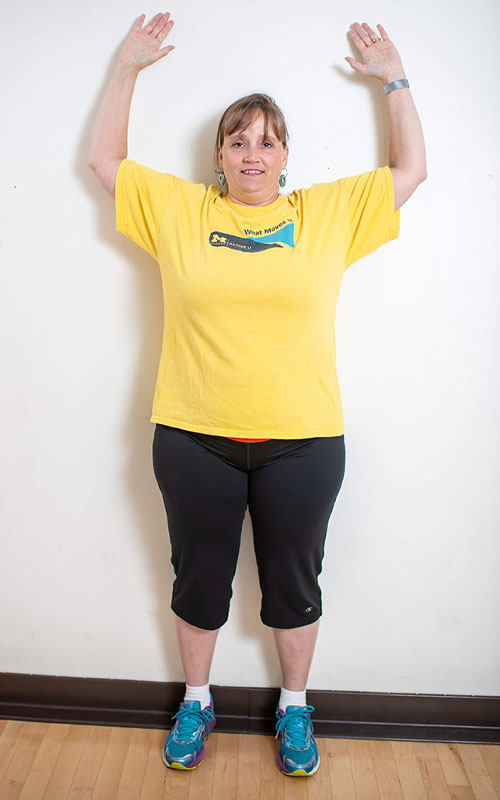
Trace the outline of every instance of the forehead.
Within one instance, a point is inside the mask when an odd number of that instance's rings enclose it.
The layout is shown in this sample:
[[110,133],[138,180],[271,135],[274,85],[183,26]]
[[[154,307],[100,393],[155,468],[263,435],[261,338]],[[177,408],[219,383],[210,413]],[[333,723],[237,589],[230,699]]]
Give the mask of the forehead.
[[262,111],[259,111],[250,117],[247,121],[243,120],[241,126],[227,136],[233,137],[241,134],[245,132],[249,132],[269,136],[273,136],[277,139],[272,121],[267,122],[265,115]]

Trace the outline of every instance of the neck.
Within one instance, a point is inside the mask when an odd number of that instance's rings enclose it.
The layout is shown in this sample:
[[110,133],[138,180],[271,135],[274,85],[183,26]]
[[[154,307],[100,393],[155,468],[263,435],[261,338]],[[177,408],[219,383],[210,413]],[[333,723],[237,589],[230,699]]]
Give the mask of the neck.
[[233,202],[245,206],[264,206],[269,205],[275,201],[280,195],[276,192],[270,196],[268,195],[263,198],[255,196],[235,195],[228,187],[227,197]]

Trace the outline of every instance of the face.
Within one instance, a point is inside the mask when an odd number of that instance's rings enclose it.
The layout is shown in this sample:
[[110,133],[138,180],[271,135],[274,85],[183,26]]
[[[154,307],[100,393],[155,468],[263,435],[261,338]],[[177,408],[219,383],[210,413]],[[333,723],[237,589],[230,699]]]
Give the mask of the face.
[[265,117],[260,111],[253,121],[246,129],[235,132],[225,138],[222,148],[218,148],[218,156],[219,168],[223,169],[227,182],[229,198],[235,202],[246,205],[265,205],[274,201],[278,196],[279,180],[280,175],[287,162],[288,150],[277,138],[272,128],[268,129],[268,136],[264,137]]

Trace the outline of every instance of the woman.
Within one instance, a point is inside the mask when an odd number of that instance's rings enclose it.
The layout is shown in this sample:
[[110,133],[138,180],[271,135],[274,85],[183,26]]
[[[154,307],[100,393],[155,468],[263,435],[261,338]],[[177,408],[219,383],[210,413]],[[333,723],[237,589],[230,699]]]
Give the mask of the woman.
[[390,133],[389,166],[284,195],[289,138],[282,112],[268,95],[251,95],[233,103],[222,117],[217,135],[216,156],[220,186],[205,186],[151,170],[127,159],[127,130],[130,104],[138,72],[174,49],[161,46],[174,25],[168,13],[159,13],[143,28],[144,14],[138,19],[121,50],[112,80],[99,109],[92,134],[89,164],[107,191],[116,198],[117,228],[147,251],[160,263],[165,299],[165,333],[151,420],[155,425],[152,463],[166,509],[175,575],[172,597],[179,646],[186,679],[186,693],[164,747],[163,760],[168,767],[193,770],[204,758],[204,742],[216,723],[208,678],[217,635],[227,618],[243,520],[247,506],[251,516],[262,597],[261,620],[273,629],[283,675],[275,729],[282,738],[276,764],[287,775],[314,775],[320,764],[310,716],[314,708],[306,704],[306,684],[322,612],[319,581],[328,522],[343,479],[345,455],[341,404],[335,364],[334,315],[342,274],[352,262],[399,235],[399,208],[426,177],[425,149],[421,126],[397,50],[380,24],[380,37],[368,25],[355,23],[349,34],[362,59],[345,58],[354,70],[382,81],[387,99]]

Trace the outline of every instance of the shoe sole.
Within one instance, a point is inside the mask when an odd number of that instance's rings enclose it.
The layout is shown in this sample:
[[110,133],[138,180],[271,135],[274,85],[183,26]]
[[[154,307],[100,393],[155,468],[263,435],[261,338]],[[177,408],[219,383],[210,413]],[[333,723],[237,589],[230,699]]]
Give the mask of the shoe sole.
[[280,751],[278,751],[277,759],[276,763],[281,773],[287,776],[294,777],[308,777],[314,775],[318,771],[320,764],[320,758],[318,753],[318,761],[316,765],[312,770],[308,772],[303,769],[299,769],[292,771],[287,771],[282,761]]
[[173,769],[190,771],[196,769],[203,761],[205,756],[204,752],[202,757],[198,763],[193,766],[185,766],[178,762],[169,763],[166,759],[163,750],[162,753],[162,760],[166,767]]

